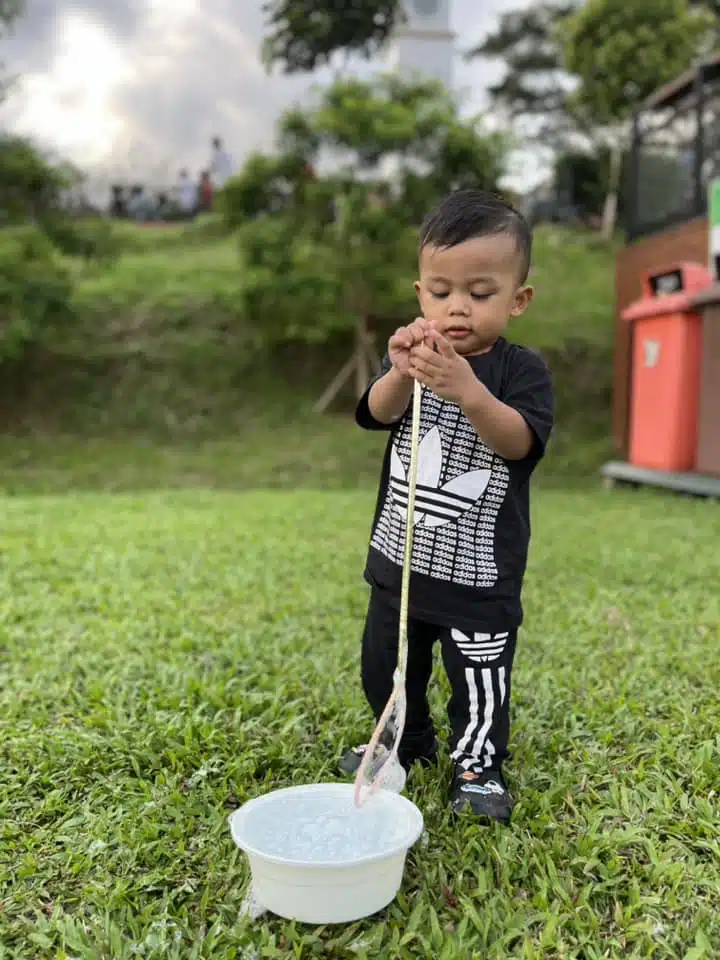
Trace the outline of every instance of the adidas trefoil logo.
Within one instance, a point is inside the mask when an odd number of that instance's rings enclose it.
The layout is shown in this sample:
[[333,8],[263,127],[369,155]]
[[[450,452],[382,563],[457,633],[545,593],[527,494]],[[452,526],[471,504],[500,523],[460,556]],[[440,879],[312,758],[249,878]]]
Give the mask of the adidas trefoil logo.
[[[486,490],[491,474],[489,469],[475,470],[455,477],[440,487],[439,482],[442,470],[442,443],[439,429],[436,425],[425,436],[419,445],[414,524],[434,528],[456,521],[475,504]],[[407,515],[408,493],[408,480],[405,468],[394,445],[391,450],[390,477],[390,488],[394,506],[404,521]]]
[[460,650],[468,659],[478,663],[487,662],[499,659],[507,645],[510,633],[504,632],[495,634],[476,632],[470,637],[459,629],[452,628],[451,635]]

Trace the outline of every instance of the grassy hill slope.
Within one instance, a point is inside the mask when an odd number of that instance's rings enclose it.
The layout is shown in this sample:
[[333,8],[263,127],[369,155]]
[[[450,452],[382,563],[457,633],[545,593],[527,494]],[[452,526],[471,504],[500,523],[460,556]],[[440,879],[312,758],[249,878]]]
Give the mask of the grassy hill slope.
[[[112,266],[73,264],[79,280],[74,304],[80,320],[59,338],[52,356],[40,357],[4,378],[2,402],[4,429],[0,441],[0,480],[6,487],[104,484],[119,488],[196,483],[236,487],[305,485],[347,487],[374,481],[382,437],[349,442],[355,431],[347,416],[354,400],[349,389],[329,416],[313,415],[311,406],[347,355],[351,344],[342,338],[322,349],[288,348],[261,359],[255,354],[243,315],[243,268],[236,241],[211,220],[186,227],[117,227],[124,252]],[[545,226],[536,232],[533,278],[538,294],[529,312],[511,326],[510,337],[543,351],[552,365],[558,396],[559,422],[543,475],[562,479],[593,474],[608,445],[613,300],[613,253],[596,236]],[[391,317],[377,332],[381,344],[393,326]],[[92,443],[91,459],[79,447]]]

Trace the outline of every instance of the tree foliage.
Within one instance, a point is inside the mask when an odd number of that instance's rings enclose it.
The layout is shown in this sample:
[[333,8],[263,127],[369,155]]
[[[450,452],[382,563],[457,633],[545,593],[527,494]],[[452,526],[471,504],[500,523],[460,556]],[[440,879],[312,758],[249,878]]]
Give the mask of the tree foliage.
[[696,9],[706,11],[716,18],[720,18],[720,0],[689,0],[689,6]]
[[73,169],[66,165],[54,165],[49,163],[27,138],[0,134],[0,207],[7,222],[16,223],[30,219],[37,220],[60,204],[63,191],[72,185],[77,175]]
[[18,19],[24,7],[24,0],[0,0],[0,35]]
[[55,248],[46,235],[33,226],[0,232],[0,363],[16,358],[31,344],[42,344],[50,334],[71,318],[70,303],[72,288],[72,281],[68,268],[61,264]]
[[[0,0],[0,40],[19,17],[23,10],[24,6],[24,0]],[[0,103],[6,92],[6,81],[4,77],[0,76]],[[0,70],[4,69],[4,63],[0,58]]]
[[478,120],[460,120],[455,102],[441,86],[432,82],[409,83],[389,75],[368,83],[345,79],[328,88],[314,109],[288,111],[278,125],[278,151],[274,157],[255,155],[226,189],[223,199],[226,218],[233,224],[242,223],[240,241],[248,282],[246,288],[248,314],[263,343],[286,340],[323,341],[340,329],[347,330],[368,313],[406,313],[413,308],[412,278],[415,267],[417,227],[428,208],[449,190],[470,185],[495,189],[503,170],[506,143],[501,135],[484,133]]
[[57,328],[70,320],[73,278],[62,256],[109,261],[118,254],[118,242],[109,223],[100,220],[90,221],[76,220],[69,215],[64,206],[64,192],[77,181],[77,173],[70,165],[50,163],[27,139],[0,134],[0,290],[0,363],[16,357],[31,344],[43,344]]
[[603,217],[603,234],[609,238],[614,230],[622,173],[622,157],[628,138],[628,120],[637,105],[664,83],[671,81],[690,67],[712,40],[715,17],[705,6],[693,8],[687,0],[588,0],[558,25],[558,34],[563,46],[565,65],[580,81],[570,98],[575,110],[589,119],[593,126],[604,133],[611,150],[606,202]]
[[109,261],[117,255],[118,246],[109,224],[98,220],[89,222],[76,220],[67,213],[64,200],[67,191],[81,180],[79,172],[70,164],[50,162],[27,138],[0,134],[0,216],[4,225],[16,225],[30,222],[46,234],[59,251],[65,254],[90,259]]
[[279,65],[285,73],[310,72],[328,63],[336,52],[356,53],[369,57],[379,50],[402,15],[400,0],[267,0],[263,7],[266,19],[266,36],[264,44],[264,60],[268,66]]
[[[547,144],[549,135],[556,139],[568,133],[579,132],[593,140],[596,132],[595,118],[587,113],[586,104],[569,95],[582,79],[568,59],[562,23],[582,7],[580,0],[546,0],[528,8],[512,10],[501,15],[497,29],[487,37],[481,45],[469,51],[467,58],[489,58],[502,62],[505,69],[500,81],[488,88],[491,104],[513,120],[530,120],[526,127],[529,134]],[[657,16],[651,3],[635,0],[626,6],[652,30]],[[689,0],[689,7],[712,17],[717,25],[720,17],[720,0]],[[595,51],[586,49],[583,54],[586,63],[595,63]],[[632,64],[632,56],[624,65],[625,69]],[[650,77],[649,86],[656,81]]]
[[569,78],[563,63],[563,51],[557,35],[557,24],[575,10],[578,0],[552,0],[526,8],[509,11],[501,15],[496,31],[486,37],[482,44],[468,52],[467,58],[497,59],[504,62],[505,72],[499,82],[489,87],[488,92],[491,103],[514,120],[525,118],[543,119],[539,129],[543,135],[548,126],[555,126],[567,116],[566,101]]
[[637,104],[663,84],[672,80],[689,68],[714,26],[713,17],[705,7],[692,7],[686,0],[587,0],[577,10],[559,24],[559,34],[563,46],[565,66],[581,81],[571,97],[576,105],[591,117],[596,125],[611,125],[624,122]]
[[247,220],[266,213],[276,213],[284,209],[301,187],[306,165],[304,161],[292,155],[269,156],[261,153],[253,153],[247,158],[241,174],[229,182],[218,198],[217,207],[231,228],[237,227]]

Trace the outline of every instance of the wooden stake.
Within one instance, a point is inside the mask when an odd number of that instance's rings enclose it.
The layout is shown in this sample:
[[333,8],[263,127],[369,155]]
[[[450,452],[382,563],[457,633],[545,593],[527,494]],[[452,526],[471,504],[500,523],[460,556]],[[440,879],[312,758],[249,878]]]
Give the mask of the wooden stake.
[[368,355],[368,340],[367,321],[364,315],[358,318],[355,334],[356,334],[356,347],[355,351],[356,361],[356,399],[360,399],[365,391],[369,378]]
[[374,336],[370,334],[367,344],[367,350],[373,374],[376,376],[380,374],[382,366],[382,362],[380,356],[377,351],[374,344]]
[[354,353],[338,372],[316,403],[313,409],[315,413],[323,413],[338,394],[346,382],[354,372],[357,363],[355,353]]
[[313,407],[315,413],[324,413],[353,374],[355,375],[355,392],[358,401],[363,394],[370,378],[370,370],[375,375],[379,374],[381,367],[381,361],[374,347],[374,339],[367,326],[367,318],[363,315],[358,320],[355,331],[355,348],[351,356],[341,368]]

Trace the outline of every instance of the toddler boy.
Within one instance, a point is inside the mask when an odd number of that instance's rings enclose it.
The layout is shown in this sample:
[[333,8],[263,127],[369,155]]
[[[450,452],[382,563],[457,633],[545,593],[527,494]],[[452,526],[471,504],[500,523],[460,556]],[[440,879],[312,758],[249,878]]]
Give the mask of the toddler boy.
[[[364,692],[377,720],[390,696],[397,656],[399,604],[407,502],[413,380],[423,385],[408,630],[407,718],[398,758],[407,771],[416,759],[427,765],[436,759],[437,744],[426,693],[432,667],[433,644],[439,640],[452,694],[447,707],[453,770],[449,801],[456,812],[468,806],[479,816],[508,824],[513,809],[501,769],[508,752],[511,675],[518,629],[523,619],[521,593],[530,537],[529,486],[532,473],[542,457],[553,426],[554,404],[550,373],[539,355],[504,338],[508,321],[523,314],[534,294],[528,282],[533,237],[524,218],[500,197],[477,189],[453,192],[428,215],[420,231],[419,279],[414,283],[423,316],[392,334],[380,375],[371,381],[356,410],[356,422],[364,429],[389,431],[365,572],[371,591],[362,643],[361,670]],[[354,776],[365,750],[362,746],[350,749],[339,762],[343,772]]]

